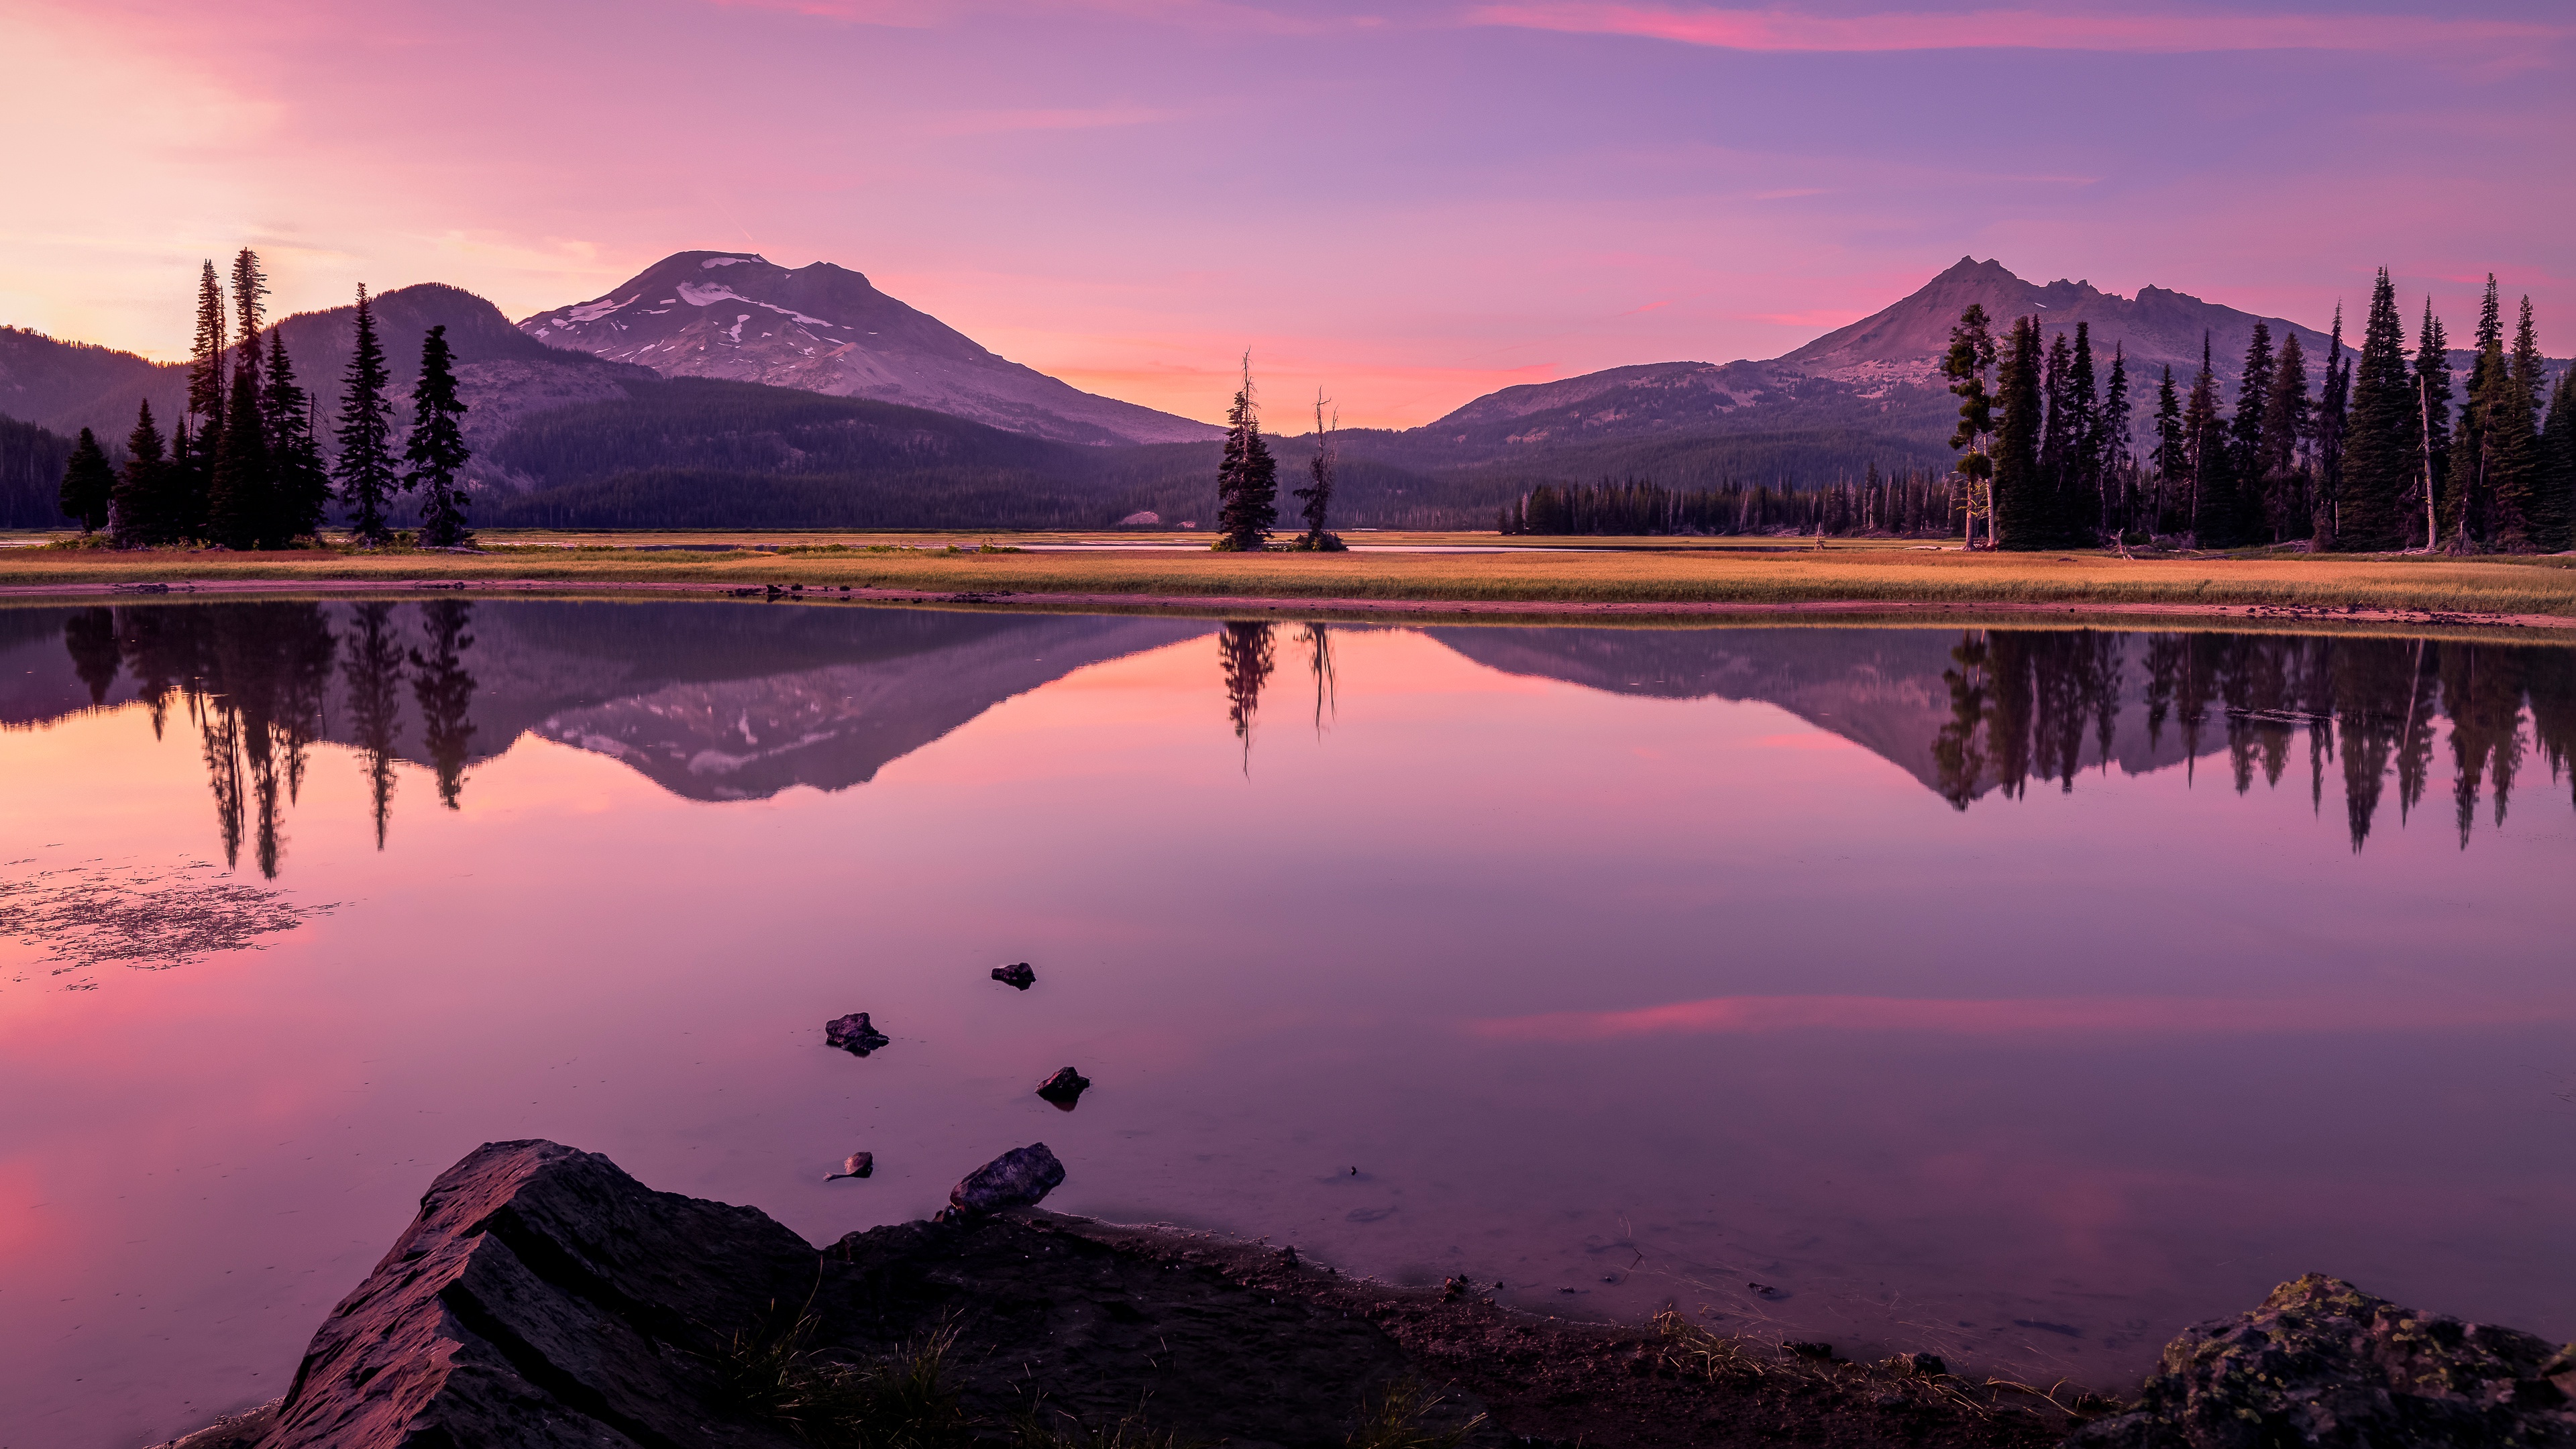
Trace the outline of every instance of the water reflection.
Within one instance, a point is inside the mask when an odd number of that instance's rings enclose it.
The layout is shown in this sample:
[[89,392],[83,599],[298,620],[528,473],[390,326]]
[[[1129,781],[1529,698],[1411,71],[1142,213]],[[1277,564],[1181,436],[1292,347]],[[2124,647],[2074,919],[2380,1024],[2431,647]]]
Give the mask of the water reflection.
[[[141,706],[161,734],[174,699],[197,728],[225,860],[278,873],[311,744],[330,738],[357,752],[382,850],[404,762],[426,766],[439,804],[459,809],[472,767],[529,734],[616,758],[679,796],[712,801],[763,798],[789,788],[845,789],[1014,695],[1081,667],[1213,632],[1227,719],[1247,774],[1263,693],[1279,666],[1279,626],[1265,621],[1047,618],[664,604],[476,603],[451,596],[418,602],[152,604],[0,613],[0,724],[40,725],[86,709]],[[1935,630],[1436,629],[1423,632],[1452,651],[1498,670],[1622,694],[1767,701],[1879,753],[1963,813],[1976,803],[2074,791],[2079,777],[2222,767],[2235,792],[2301,786],[2320,817],[2339,783],[2344,834],[2357,852],[2390,817],[2403,828],[2448,781],[2450,825],[2464,848],[2482,823],[2501,824],[2535,763],[2559,780],[2576,745],[2576,652],[2565,647],[2357,636],[2029,629]],[[1309,672],[1316,735],[1339,705],[1332,626],[1300,624],[1289,640]]]
[[376,847],[380,851],[385,847],[391,803],[398,782],[395,767],[403,654],[395,645],[391,603],[369,602],[355,606],[353,625],[345,644],[344,676],[353,728],[353,742],[361,753],[370,790]]
[[2086,770],[2137,775],[2178,766],[2194,784],[2202,758],[2222,754],[2235,792],[2278,787],[2304,752],[2311,808],[2324,812],[2328,776],[2341,779],[2350,846],[2361,850],[2393,792],[2401,827],[2433,787],[2438,734],[2451,754],[2452,820],[2465,849],[2481,811],[2501,825],[2524,768],[2534,755],[2560,781],[2576,748],[2576,652],[2562,646],[2330,635],[1996,629],[1949,635],[1887,631],[1432,630],[1448,646],[1495,667],[1627,694],[1767,700],[1881,753],[1963,811],[1982,799],[2021,800],[2034,784],[2069,793]]
[[1273,626],[1266,622],[1228,621],[1218,635],[1219,659],[1228,701],[1228,712],[1234,735],[1242,744],[1244,772],[1248,775],[1252,732],[1261,692],[1274,669]]
[[458,808],[469,744],[476,728],[468,718],[475,686],[474,676],[462,666],[461,656],[475,641],[467,631],[473,606],[458,598],[424,604],[423,632],[432,645],[427,654],[414,648],[408,656],[415,672],[414,693],[422,718],[425,749],[436,774],[439,799],[450,810]]

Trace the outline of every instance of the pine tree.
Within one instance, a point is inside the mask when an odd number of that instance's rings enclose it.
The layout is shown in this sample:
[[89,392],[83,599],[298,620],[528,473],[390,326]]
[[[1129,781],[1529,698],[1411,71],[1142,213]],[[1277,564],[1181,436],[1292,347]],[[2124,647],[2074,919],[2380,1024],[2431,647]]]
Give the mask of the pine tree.
[[1220,535],[1213,546],[1218,551],[1262,551],[1276,523],[1276,466],[1259,432],[1258,407],[1246,353],[1244,357],[1242,384],[1229,411],[1229,430],[1218,480]]
[[2078,322],[2063,398],[2071,413],[2068,428],[2071,476],[2061,496],[2063,539],[2071,547],[2096,543],[2104,522],[2102,461],[2104,442],[2088,323]]
[[2482,409],[2490,495],[2495,505],[2495,544],[2510,551],[2555,551],[2568,522],[2543,483],[2537,412],[2545,365],[2539,355],[2532,306],[2527,296],[2522,299],[2510,362],[2499,358],[2490,362],[2493,400]]
[[89,427],[83,427],[69,457],[57,500],[63,513],[77,521],[86,536],[106,526],[116,474]]
[[164,512],[165,537],[171,541],[205,537],[214,463],[221,446],[227,397],[225,355],[228,348],[228,307],[214,264],[208,259],[202,263],[195,336],[192,345],[186,414],[173,429],[171,470],[165,476],[168,506]]
[[232,549],[254,548],[269,540],[274,510],[274,466],[261,392],[261,328],[266,284],[255,253],[246,247],[237,256],[233,271],[233,294],[241,340],[236,352],[222,430],[207,498],[207,532],[214,541]]
[[421,542],[428,547],[461,547],[472,540],[466,525],[466,498],[459,474],[471,455],[462,435],[461,419],[466,407],[458,395],[451,350],[444,337],[444,326],[435,326],[424,337],[420,375],[414,389],[415,422],[406,442],[405,457],[410,466],[403,485],[423,490]]
[[[2416,520],[2433,518],[2436,509],[2423,496],[2426,486],[2435,488],[2437,504],[2440,482],[2449,475],[2452,386],[2445,329],[2427,297],[2413,370],[2418,406],[2418,460],[2408,506],[2410,536]],[[2428,535],[2426,545],[2432,547],[2438,540]],[[2438,522],[2431,522],[2427,528],[2438,528]]]
[[2232,492],[2229,479],[2228,437],[2218,400],[2210,338],[2205,331],[2203,359],[2185,407],[2183,423],[2184,443],[2189,470],[2188,526],[2197,547],[2228,547],[2235,542],[2232,532]]
[[2262,456],[2253,476],[2263,481],[2266,518],[2276,542],[2305,536],[2311,528],[2311,511],[2299,462],[2299,444],[2311,433],[2313,408],[2308,389],[2304,351],[2296,330],[2286,333],[2274,366],[2272,384],[2263,404]]
[[2316,411],[2311,442],[2311,460],[2317,483],[2311,548],[2337,548],[2341,517],[2344,447],[2348,431],[2348,404],[2351,374],[2341,339],[2341,309],[2338,303],[2333,321],[2325,379]]
[[2263,429],[2273,383],[2275,363],[2269,324],[2259,319],[2254,324],[2242,369],[2234,416],[2228,429],[2227,482],[2223,508],[2225,538],[2237,545],[2253,542],[2257,536],[2256,516],[2263,491],[2263,470],[2268,451]]
[[2344,443],[2341,518],[2335,546],[2350,551],[2377,551],[2401,548],[2406,538],[2401,504],[2408,491],[2409,476],[2419,467],[2418,437],[2420,404],[2408,374],[2402,327],[2388,273],[2383,267],[2376,278],[2362,345],[2353,375],[2348,432]]
[[2173,493],[2187,485],[2189,469],[2182,408],[2169,363],[2162,368],[2156,417],[2156,443],[2150,457],[2158,472],[2158,492],[2149,532],[2174,532],[2169,515],[2174,511]]
[[[1950,392],[1961,398],[1959,422],[1949,443],[1954,450],[1964,450],[1957,471],[1966,483],[1964,506],[1965,547],[1974,548],[1980,495],[1990,496],[1993,465],[1986,440],[1995,431],[1994,400],[1986,388],[1986,375],[1996,364],[1996,349],[1987,315],[1980,304],[1971,304],[1951,331],[1951,345],[1941,364],[1942,374],[1950,380]],[[1991,523],[1988,544],[1992,546]]]
[[[2551,398],[2541,447],[2543,484],[2551,493],[2550,507],[2576,518],[2576,366],[2560,374]],[[2563,534],[2554,551],[2576,546],[2576,539]],[[2551,540],[2540,541],[2545,548]]]
[[1316,408],[1316,451],[1309,463],[1310,487],[1295,490],[1293,495],[1304,502],[1303,514],[1308,528],[1294,547],[1303,551],[1346,551],[1343,541],[1327,529],[1329,507],[1336,480],[1338,413],[1328,421],[1325,412],[1326,401],[1319,387]]
[[341,497],[351,509],[351,534],[365,546],[380,546],[391,538],[385,515],[393,493],[404,486],[393,457],[393,407],[387,395],[392,380],[372,316],[370,297],[362,283],[357,294],[354,348],[345,381],[337,433],[339,449],[336,471]]
[[2491,273],[2486,281],[2465,396],[2447,449],[2448,459],[2441,515],[2442,536],[2457,550],[2473,538],[2484,539],[2491,524],[2492,509],[2486,474],[2487,452],[2483,441],[2481,399],[2486,397],[2490,358],[2504,358],[2500,292],[2496,277]]
[[313,403],[297,382],[281,329],[271,327],[268,352],[268,386],[264,401],[272,448],[272,504],[268,535],[277,546],[289,546],[298,537],[318,535],[332,491],[313,424]]
[[115,544],[122,549],[165,543],[172,538],[167,521],[170,504],[166,494],[170,471],[165,444],[147,400],[139,405],[137,423],[127,443],[128,460],[116,483],[111,510],[111,528]]
[[2117,532],[2125,535],[2134,524],[2134,500],[2131,495],[2134,472],[2133,409],[2125,363],[2124,342],[2116,342],[2101,418],[2102,462],[2112,523]]
[[2044,354],[2035,318],[2016,318],[1999,367],[1998,396],[2000,411],[1995,440],[1991,535],[1995,548],[2036,551],[2054,546],[2041,450],[2046,423]]

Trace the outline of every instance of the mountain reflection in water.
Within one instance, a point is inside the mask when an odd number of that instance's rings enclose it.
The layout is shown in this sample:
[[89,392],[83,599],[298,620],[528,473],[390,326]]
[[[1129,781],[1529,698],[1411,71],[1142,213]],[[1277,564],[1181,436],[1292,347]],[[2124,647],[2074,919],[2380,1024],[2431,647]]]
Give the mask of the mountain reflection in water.
[[[1232,730],[1251,771],[1260,700],[1278,666],[1278,624],[510,600],[496,605],[443,598],[415,603],[234,602],[9,611],[0,638],[0,724],[37,727],[81,709],[140,703],[162,733],[175,702],[201,736],[224,859],[236,866],[246,838],[263,875],[277,875],[312,743],[354,746],[370,782],[379,848],[385,842],[400,760],[429,767],[441,805],[457,808],[473,766],[529,733],[614,757],[676,794],[706,800],[763,798],[793,786],[847,789],[1003,700],[1082,667],[1213,632]],[[2484,802],[2500,825],[2525,768],[2535,758],[2560,780],[2576,745],[2576,651],[2564,647],[2358,636],[2024,629],[1943,631],[1432,628],[1422,632],[1459,654],[1497,670],[1630,695],[1765,701],[1875,751],[1963,810],[1989,795],[2016,800],[2035,786],[2071,791],[2084,772],[2185,770],[2221,754],[2234,790],[2280,786],[2294,767],[2319,813],[2334,780],[2353,849],[2361,849],[2391,796],[2401,825],[2424,803],[2447,753],[2450,817],[2465,848]],[[1309,622],[1294,635],[1313,685],[1316,730],[1335,703],[1329,626]]]

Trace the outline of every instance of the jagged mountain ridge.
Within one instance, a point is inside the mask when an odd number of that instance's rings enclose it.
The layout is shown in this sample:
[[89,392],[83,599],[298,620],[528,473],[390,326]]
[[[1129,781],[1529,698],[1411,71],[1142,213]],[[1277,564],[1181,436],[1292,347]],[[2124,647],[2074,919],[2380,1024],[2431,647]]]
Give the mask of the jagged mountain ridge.
[[665,259],[597,299],[532,315],[518,324],[528,336],[549,347],[647,366],[663,376],[744,381],[903,404],[1060,441],[1104,445],[1199,441],[1222,436],[1217,427],[1081,391],[1055,378],[999,357],[942,322],[876,289],[863,274],[823,261],[792,270],[747,253],[688,251]]

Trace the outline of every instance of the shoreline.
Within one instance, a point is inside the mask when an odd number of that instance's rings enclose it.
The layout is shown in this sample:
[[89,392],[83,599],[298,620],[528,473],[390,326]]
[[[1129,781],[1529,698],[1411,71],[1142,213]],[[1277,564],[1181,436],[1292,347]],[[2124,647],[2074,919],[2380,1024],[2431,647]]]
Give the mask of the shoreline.
[[232,595],[388,595],[402,598],[425,590],[508,597],[678,596],[911,607],[938,606],[1065,613],[1138,613],[1237,618],[1264,614],[1299,619],[1389,619],[1542,624],[1592,620],[1651,623],[1809,621],[1934,626],[1996,618],[2134,627],[2137,620],[2225,620],[2270,626],[2320,625],[2418,632],[2424,629],[2576,631],[2576,616],[2409,608],[2215,602],[1829,599],[1785,600],[1466,599],[939,589],[822,585],[809,590],[731,580],[583,580],[432,576],[403,579],[328,579],[226,578],[139,582],[0,584],[0,601],[31,603],[109,598],[138,602]]

